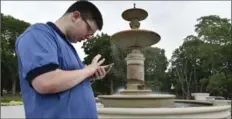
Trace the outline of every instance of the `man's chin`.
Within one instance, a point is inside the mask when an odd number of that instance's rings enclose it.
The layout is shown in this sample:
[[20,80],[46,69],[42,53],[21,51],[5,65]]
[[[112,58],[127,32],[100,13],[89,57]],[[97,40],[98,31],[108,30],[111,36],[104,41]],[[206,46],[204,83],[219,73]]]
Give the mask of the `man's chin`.
[[83,39],[76,41],[80,43],[81,42],[87,41],[86,40],[86,39]]
[[85,40],[76,40],[74,41],[70,41],[73,43],[79,43]]
[[80,40],[77,42],[82,42],[86,40]]

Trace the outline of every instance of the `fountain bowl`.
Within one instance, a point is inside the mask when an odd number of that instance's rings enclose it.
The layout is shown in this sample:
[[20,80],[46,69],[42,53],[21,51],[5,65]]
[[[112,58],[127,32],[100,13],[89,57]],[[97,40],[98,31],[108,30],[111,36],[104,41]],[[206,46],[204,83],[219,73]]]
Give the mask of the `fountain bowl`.
[[164,94],[155,94],[137,95],[128,95],[117,94],[113,95],[99,95],[98,98],[102,101],[100,101],[104,106],[105,107],[113,107],[130,108],[141,108],[158,107],[166,107],[174,104],[174,100],[175,96],[174,95]]
[[125,20],[130,21],[137,20],[141,21],[147,18],[148,14],[147,11],[144,10],[139,8],[131,8],[133,9],[129,9],[123,12],[122,14],[122,18]]
[[112,35],[111,40],[114,44],[119,46],[120,48],[124,49],[132,47],[136,47],[143,48],[153,45],[159,42],[161,38],[160,35],[155,32],[149,30],[137,29],[129,29],[131,30],[126,30],[118,32]]

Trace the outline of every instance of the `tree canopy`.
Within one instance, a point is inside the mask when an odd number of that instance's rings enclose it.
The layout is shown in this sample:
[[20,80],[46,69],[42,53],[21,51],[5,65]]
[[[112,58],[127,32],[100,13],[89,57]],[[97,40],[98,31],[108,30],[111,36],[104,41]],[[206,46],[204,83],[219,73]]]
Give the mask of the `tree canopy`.
[[2,89],[9,90],[11,90],[12,94],[15,95],[16,89],[16,85],[18,77],[17,59],[16,58],[14,48],[15,50],[15,41],[16,39],[30,24],[24,21],[20,20],[8,15],[5,15],[1,13],[2,22],[1,31],[1,57],[2,55],[1,62],[1,79],[2,83],[1,90],[2,92]]

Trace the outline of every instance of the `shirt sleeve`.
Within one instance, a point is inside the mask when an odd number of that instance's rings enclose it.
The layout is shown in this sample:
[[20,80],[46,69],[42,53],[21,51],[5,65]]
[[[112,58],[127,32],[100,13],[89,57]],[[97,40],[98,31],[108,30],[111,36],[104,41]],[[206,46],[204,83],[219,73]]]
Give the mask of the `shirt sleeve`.
[[29,31],[23,36],[20,38],[16,47],[16,52],[20,62],[21,66],[21,73],[25,74],[24,75],[23,78],[25,78],[31,85],[32,80],[36,77],[40,75],[56,69],[58,68],[59,64],[58,62],[57,47],[54,36],[47,31],[44,31],[40,29],[34,29],[30,31]]

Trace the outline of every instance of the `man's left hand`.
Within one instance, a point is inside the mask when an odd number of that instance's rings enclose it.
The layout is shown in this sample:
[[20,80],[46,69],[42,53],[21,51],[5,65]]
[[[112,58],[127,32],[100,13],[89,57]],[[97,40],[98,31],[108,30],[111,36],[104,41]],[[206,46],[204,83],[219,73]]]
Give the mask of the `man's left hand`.
[[106,73],[106,72],[103,66],[100,66],[97,70],[94,75],[96,76],[94,76],[96,80],[103,79],[105,77]]
[[111,69],[114,64],[113,62],[112,64],[101,66],[100,66],[94,74],[95,75],[91,76],[89,80],[93,83],[95,80],[99,80],[104,78],[105,76]]

